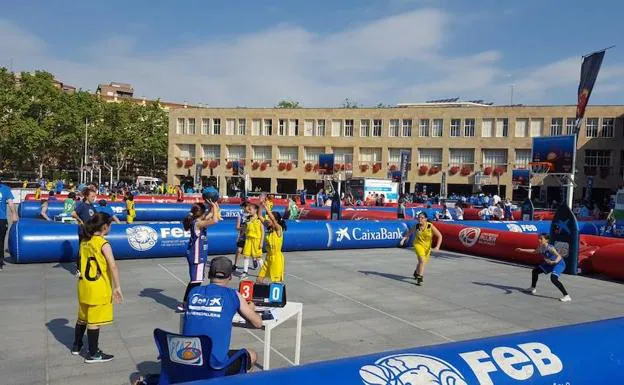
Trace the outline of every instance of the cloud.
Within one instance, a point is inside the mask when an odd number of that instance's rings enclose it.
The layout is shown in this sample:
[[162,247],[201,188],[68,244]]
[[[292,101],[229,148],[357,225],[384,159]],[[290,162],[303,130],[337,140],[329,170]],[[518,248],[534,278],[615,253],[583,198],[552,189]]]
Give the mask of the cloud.
[[[554,92],[565,90],[573,99],[580,63],[579,58],[567,58],[529,68],[503,68],[503,52],[493,50],[457,55],[448,52],[448,43],[454,40],[456,15],[432,8],[409,11],[381,18],[330,34],[320,34],[289,23],[232,37],[191,41],[178,47],[163,47],[156,53],[144,53],[134,36],[107,35],[85,47],[76,47],[76,58],[57,56],[45,40],[9,22],[0,20],[0,63],[16,58],[16,68],[22,70],[46,69],[65,82],[86,89],[94,90],[98,83],[117,81],[133,83],[137,97],[160,98],[168,101],[202,103],[217,106],[272,106],[282,99],[298,100],[305,106],[336,106],[346,97],[367,105],[426,100],[432,98],[457,96],[507,102],[510,79],[504,75],[513,72],[520,103],[547,101]],[[600,92],[615,93],[623,89],[624,66],[605,66],[598,82],[609,82]]]

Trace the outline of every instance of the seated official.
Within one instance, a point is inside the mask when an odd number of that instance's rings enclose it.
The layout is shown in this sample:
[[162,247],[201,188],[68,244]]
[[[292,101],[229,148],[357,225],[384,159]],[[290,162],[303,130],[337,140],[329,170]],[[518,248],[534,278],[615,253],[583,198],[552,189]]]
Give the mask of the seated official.
[[[262,318],[256,313],[254,303],[247,303],[237,291],[226,286],[231,280],[232,270],[232,263],[228,257],[216,257],[211,262],[209,272],[210,285],[194,287],[189,293],[187,306],[184,316],[183,330],[182,334],[186,336],[206,335],[212,340],[212,347],[211,358],[218,363],[223,363],[238,350],[229,350],[232,328],[232,321],[235,314],[239,313],[248,323],[257,328],[262,327]],[[249,364],[246,370],[250,371],[257,360],[257,354],[252,350],[246,349]],[[238,373],[242,363],[240,359],[227,370],[228,375]]]

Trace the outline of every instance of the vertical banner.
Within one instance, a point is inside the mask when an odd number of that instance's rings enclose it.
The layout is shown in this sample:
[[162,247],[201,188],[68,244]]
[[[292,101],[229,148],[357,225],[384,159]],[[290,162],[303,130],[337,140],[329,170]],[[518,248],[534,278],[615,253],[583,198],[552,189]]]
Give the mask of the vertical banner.
[[587,176],[586,184],[585,189],[584,200],[588,202],[591,202],[592,198],[592,193],[594,181],[594,177],[592,176]]
[[408,167],[410,160],[410,151],[406,150],[401,150],[400,153],[400,165],[401,181],[403,182],[407,181],[408,177]]
[[446,198],[447,196],[447,176],[446,172],[442,172],[441,176],[441,180],[440,197],[442,198]]
[[577,137],[580,129],[580,123],[584,116],[586,108],[598,75],[605,54],[605,50],[602,50],[584,57],[581,68],[580,79],[578,90],[578,98],[576,114],[575,134]]
[[578,271],[579,233],[578,223],[575,216],[566,204],[561,204],[557,210],[551,223],[550,232],[551,242],[565,261],[566,265],[566,273],[576,275]]
[[200,163],[199,163],[195,165],[195,173],[194,184],[196,188],[202,187],[201,186],[201,178],[203,167],[204,166]]
[[345,158],[344,170],[345,172],[345,180],[348,180],[352,179],[353,173],[353,155],[351,154],[345,154],[344,158]]

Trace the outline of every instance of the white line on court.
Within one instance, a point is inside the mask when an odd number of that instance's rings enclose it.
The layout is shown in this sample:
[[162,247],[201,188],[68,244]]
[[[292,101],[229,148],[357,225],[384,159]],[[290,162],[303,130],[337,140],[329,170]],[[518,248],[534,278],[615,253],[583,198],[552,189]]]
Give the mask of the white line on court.
[[300,280],[310,285],[320,289],[326,291],[372,310],[398,321],[413,327],[420,330],[434,335],[445,340],[450,342],[454,342],[454,340],[433,331],[424,329],[420,327],[416,324],[384,311],[357,300],[349,296],[343,294],[336,291],[316,284],[312,282],[298,276],[291,274],[287,274],[287,275]]
[[[185,282],[168,269],[162,264],[158,264],[159,268],[160,267],[168,273],[179,282],[186,287],[187,283]],[[272,347],[271,346],[271,350],[291,365],[293,366],[295,365],[293,361],[292,361],[283,354],[276,349]],[[244,330],[258,341],[262,343],[264,343],[263,339],[259,337],[248,329],[242,329]]]

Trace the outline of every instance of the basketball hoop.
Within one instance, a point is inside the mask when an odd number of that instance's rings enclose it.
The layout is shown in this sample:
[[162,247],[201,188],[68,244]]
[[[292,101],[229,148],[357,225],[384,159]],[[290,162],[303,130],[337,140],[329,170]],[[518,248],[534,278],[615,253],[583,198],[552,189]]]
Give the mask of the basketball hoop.
[[529,166],[531,170],[530,177],[531,181],[531,185],[540,185],[543,181],[549,174],[554,168],[553,164],[550,162],[529,162]]

